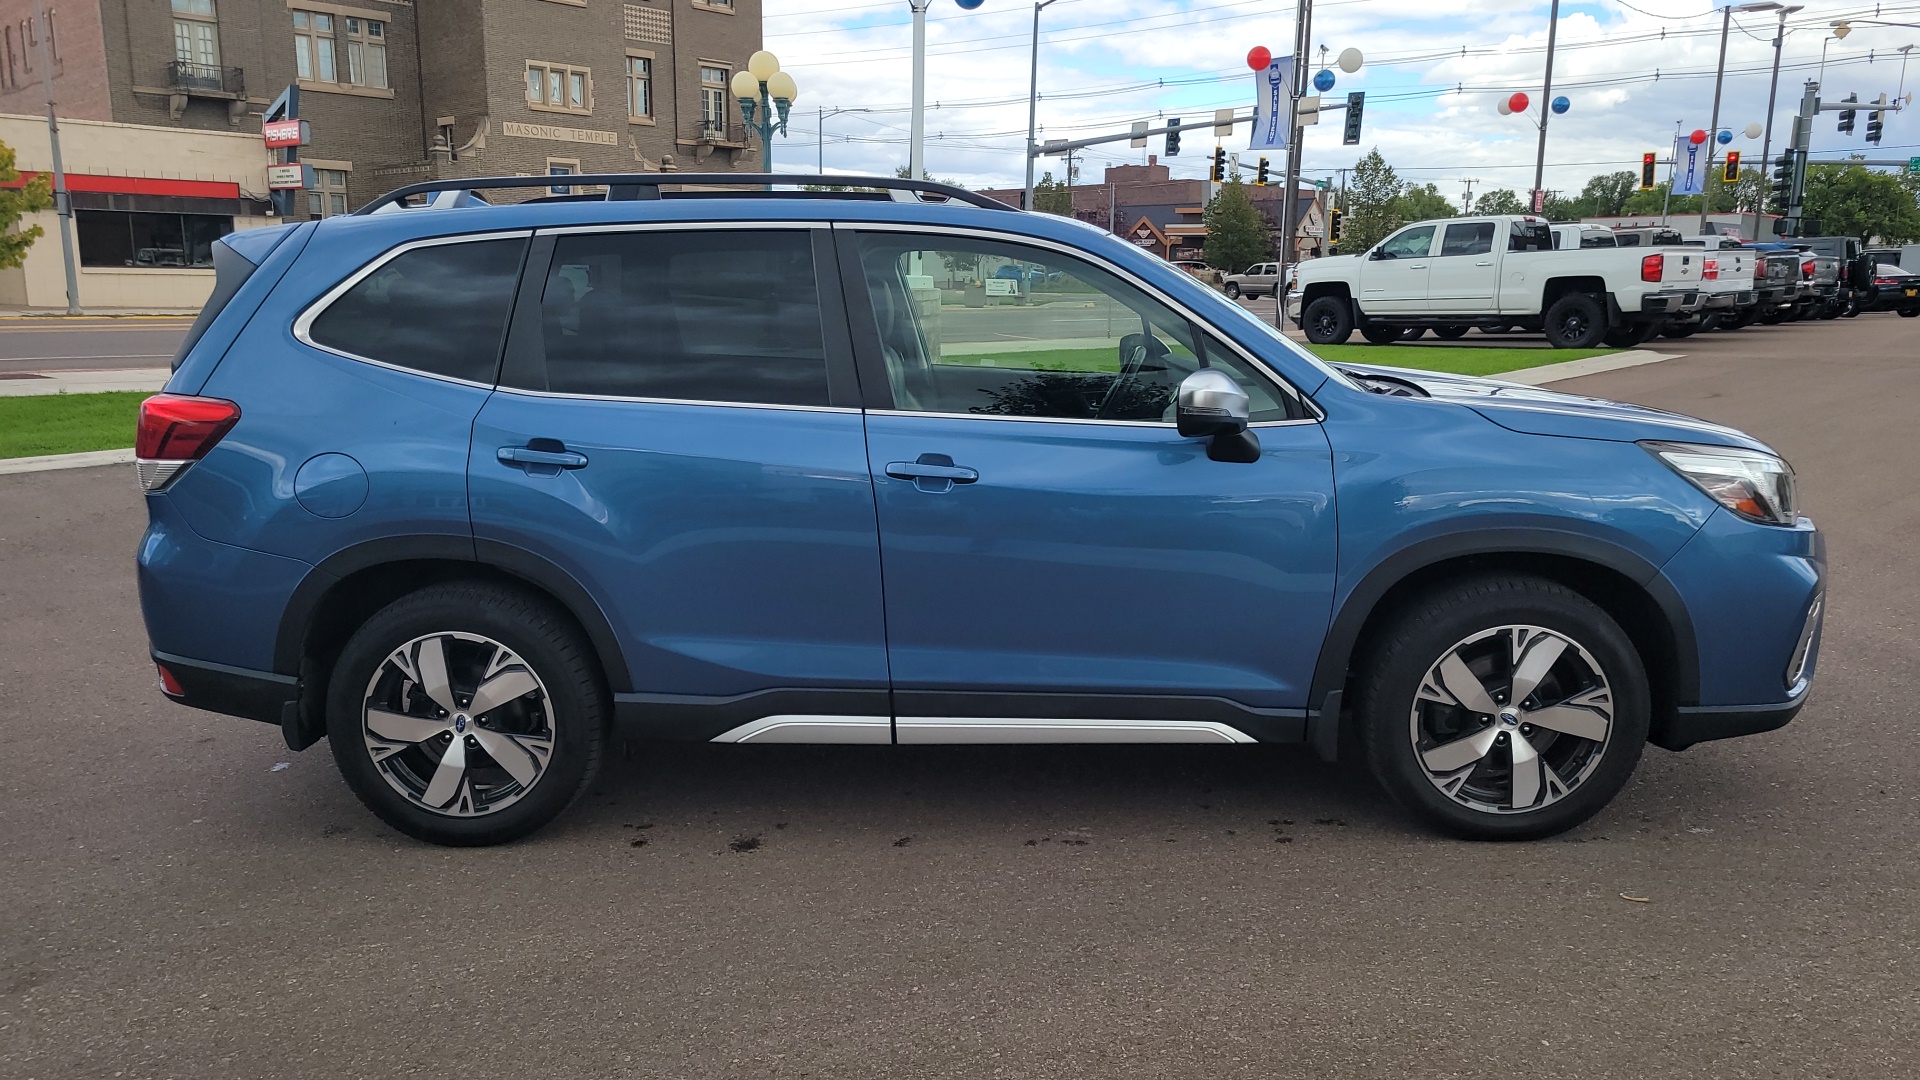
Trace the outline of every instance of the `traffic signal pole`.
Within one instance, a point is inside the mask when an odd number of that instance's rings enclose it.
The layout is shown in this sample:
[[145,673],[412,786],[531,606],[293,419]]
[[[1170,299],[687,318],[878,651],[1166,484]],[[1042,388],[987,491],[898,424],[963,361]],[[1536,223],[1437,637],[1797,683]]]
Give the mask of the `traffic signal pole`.
[[1283,326],[1286,291],[1290,265],[1294,262],[1295,248],[1294,235],[1303,131],[1299,122],[1298,103],[1305,96],[1308,74],[1308,54],[1311,42],[1312,0],[1298,0],[1290,108],[1291,112],[1282,205],[1281,240],[1275,291],[1276,308],[1274,324],[1277,330]]
[[1704,176],[1702,183],[1702,202],[1699,233],[1706,236],[1708,230],[1708,220],[1711,208],[1714,152],[1718,144],[1720,111],[1731,13],[1734,9],[1731,4],[1722,8],[1723,24],[1720,42],[1718,62]]

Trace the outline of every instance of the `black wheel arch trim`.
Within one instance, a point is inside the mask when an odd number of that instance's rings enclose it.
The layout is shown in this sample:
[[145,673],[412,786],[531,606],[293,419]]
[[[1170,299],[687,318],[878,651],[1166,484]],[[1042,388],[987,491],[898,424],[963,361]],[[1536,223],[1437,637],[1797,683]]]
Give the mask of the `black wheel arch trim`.
[[[1616,544],[1580,533],[1542,527],[1516,526],[1488,528],[1483,525],[1470,530],[1427,537],[1400,548],[1374,564],[1338,604],[1317,661],[1309,695],[1308,741],[1325,756],[1335,746],[1341,697],[1360,634],[1382,599],[1396,586],[1429,567],[1458,558],[1520,554],[1557,556],[1585,562],[1617,573],[1643,588],[1664,618],[1673,639],[1676,664],[1673,676],[1676,703],[1684,708],[1698,701],[1699,676],[1697,643],[1690,615],[1678,593],[1651,561]],[[1655,716],[1656,730],[1664,718]]]
[[554,597],[580,624],[597,653],[609,685],[615,693],[631,690],[631,677],[620,642],[602,608],[572,574],[541,555],[508,543],[452,533],[380,538],[346,548],[321,561],[297,586],[282,613],[276,640],[274,671],[290,677],[300,672],[308,630],[317,609],[327,593],[350,575],[386,564],[424,560],[462,561],[499,570],[536,586]]

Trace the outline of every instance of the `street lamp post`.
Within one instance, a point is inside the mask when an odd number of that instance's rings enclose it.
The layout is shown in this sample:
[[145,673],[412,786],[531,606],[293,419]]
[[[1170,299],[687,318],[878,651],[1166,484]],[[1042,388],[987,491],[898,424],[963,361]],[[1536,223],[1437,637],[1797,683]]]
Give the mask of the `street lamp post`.
[[49,42],[52,38],[52,25],[45,11],[42,0],[35,0],[34,17],[37,27],[39,58],[43,73],[53,173],[52,190],[59,229],[59,238],[64,267],[68,316],[81,314],[72,243],[73,215],[70,195],[66,184],[53,86],[53,70],[49,57]]
[[1748,13],[1779,10],[1781,6],[1772,0],[1722,7],[1723,21],[1718,60],[1706,160],[1706,174],[1702,183],[1702,205],[1700,217],[1700,234],[1705,235],[1708,230],[1708,219],[1711,209],[1711,192],[1713,185],[1713,162],[1720,135],[1719,121],[1726,56],[1731,16],[1735,12]]
[[824,176],[824,120],[830,117],[850,113],[867,113],[874,110],[862,107],[845,107],[827,108],[822,106],[817,108],[819,113],[817,124],[817,171]]
[[1824,67],[1826,60],[1827,48],[1833,40],[1842,40],[1850,34],[1851,30],[1850,20],[1839,20],[1831,23],[1831,33],[1823,40],[1822,49],[1822,54],[1816,82],[1823,85],[1824,81]]
[[1551,114],[1552,88],[1552,74],[1557,32],[1559,0],[1553,0],[1550,11],[1550,19],[1541,102],[1541,109],[1536,157],[1536,166],[1531,205],[1534,212],[1544,212],[1545,206],[1543,183],[1544,161],[1548,122]]
[[[1776,109],[1778,77],[1785,34],[1788,32],[1785,23],[1788,16],[1804,9],[1802,4],[1777,8],[1778,22],[1776,35],[1773,41],[1774,54],[1763,144],[1762,165],[1763,170],[1771,168],[1771,134]],[[1762,206],[1757,208],[1755,213],[1754,238],[1759,239]]]
[[1056,0],[1040,0],[1034,4],[1034,11],[1031,56],[1029,112],[1029,124],[1027,136],[1027,157],[1022,209],[1032,211],[1034,200],[1035,142],[1037,131],[1037,55],[1040,12]]
[[780,68],[777,58],[770,52],[761,49],[750,57],[746,69],[735,73],[729,86],[737,100],[746,126],[758,132],[761,140],[763,172],[773,173],[772,136],[776,131],[785,135],[791,106],[797,95],[797,86],[792,76]]

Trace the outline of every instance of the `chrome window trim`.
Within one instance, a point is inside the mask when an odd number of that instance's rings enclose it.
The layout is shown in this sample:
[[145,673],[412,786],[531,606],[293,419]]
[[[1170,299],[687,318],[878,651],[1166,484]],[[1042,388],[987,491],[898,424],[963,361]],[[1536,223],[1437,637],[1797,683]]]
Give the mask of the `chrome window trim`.
[[[977,227],[885,222],[835,222],[831,224],[835,230],[901,232],[956,236],[1044,248],[1084,261],[1132,285],[1179,314],[1207,335],[1209,340],[1221,343],[1305,407],[1311,417],[1293,420],[1260,422],[1249,426],[1261,427],[1323,422],[1325,413],[1312,398],[1205,319],[1149,282],[1093,253],[1061,242]],[[1167,422],[1072,419],[1041,417],[994,417],[998,419],[1025,419],[1046,422],[1117,424],[1169,427]],[[907,415],[978,416],[973,414],[923,413],[911,410],[893,409],[888,411]]]
[[767,221],[719,221],[675,220],[652,222],[628,222],[540,227],[532,231],[542,235],[560,236],[565,235],[651,231],[682,231],[703,232],[719,230],[773,229],[791,231],[827,230],[830,226],[828,222],[793,220]]
[[411,251],[428,247],[506,239],[528,239],[534,234],[533,228],[421,238],[403,243],[385,251],[308,305],[294,320],[291,331],[296,340],[316,350],[365,364],[454,384],[492,389],[495,382],[481,382],[443,375],[352,353],[316,342],[311,336],[311,326],[338,298],[391,261]]
[[[992,421],[1134,427],[1164,431],[1175,430],[1175,425],[1166,421],[1129,420],[961,413],[896,409],[864,410],[877,415],[905,416]],[[1253,429],[1261,429],[1319,424],[1317,417],[1290,420],[1257,422],[1247,425]]]
[[600,401],[633,404],[647,404],[737,408],[841,414],[861,414],[863,409],[841,406],[820,406],[672,398],[662,398],[531,390],[502,384],[495,388],[497,393],[549,399]]

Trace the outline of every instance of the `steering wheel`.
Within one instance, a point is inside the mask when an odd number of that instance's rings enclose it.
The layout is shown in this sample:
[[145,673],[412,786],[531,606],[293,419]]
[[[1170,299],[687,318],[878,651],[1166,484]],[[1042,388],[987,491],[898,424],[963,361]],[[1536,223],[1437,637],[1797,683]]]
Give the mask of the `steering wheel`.
[[1120,370],[1092,414],[1095,419],[1105,418],[1105,414],[1121,387],[1137,376],[1150,356],[1163,357],[1170,354],[1167,346],[1156,338],[1145,334],[1128,334],[1122,340]]

